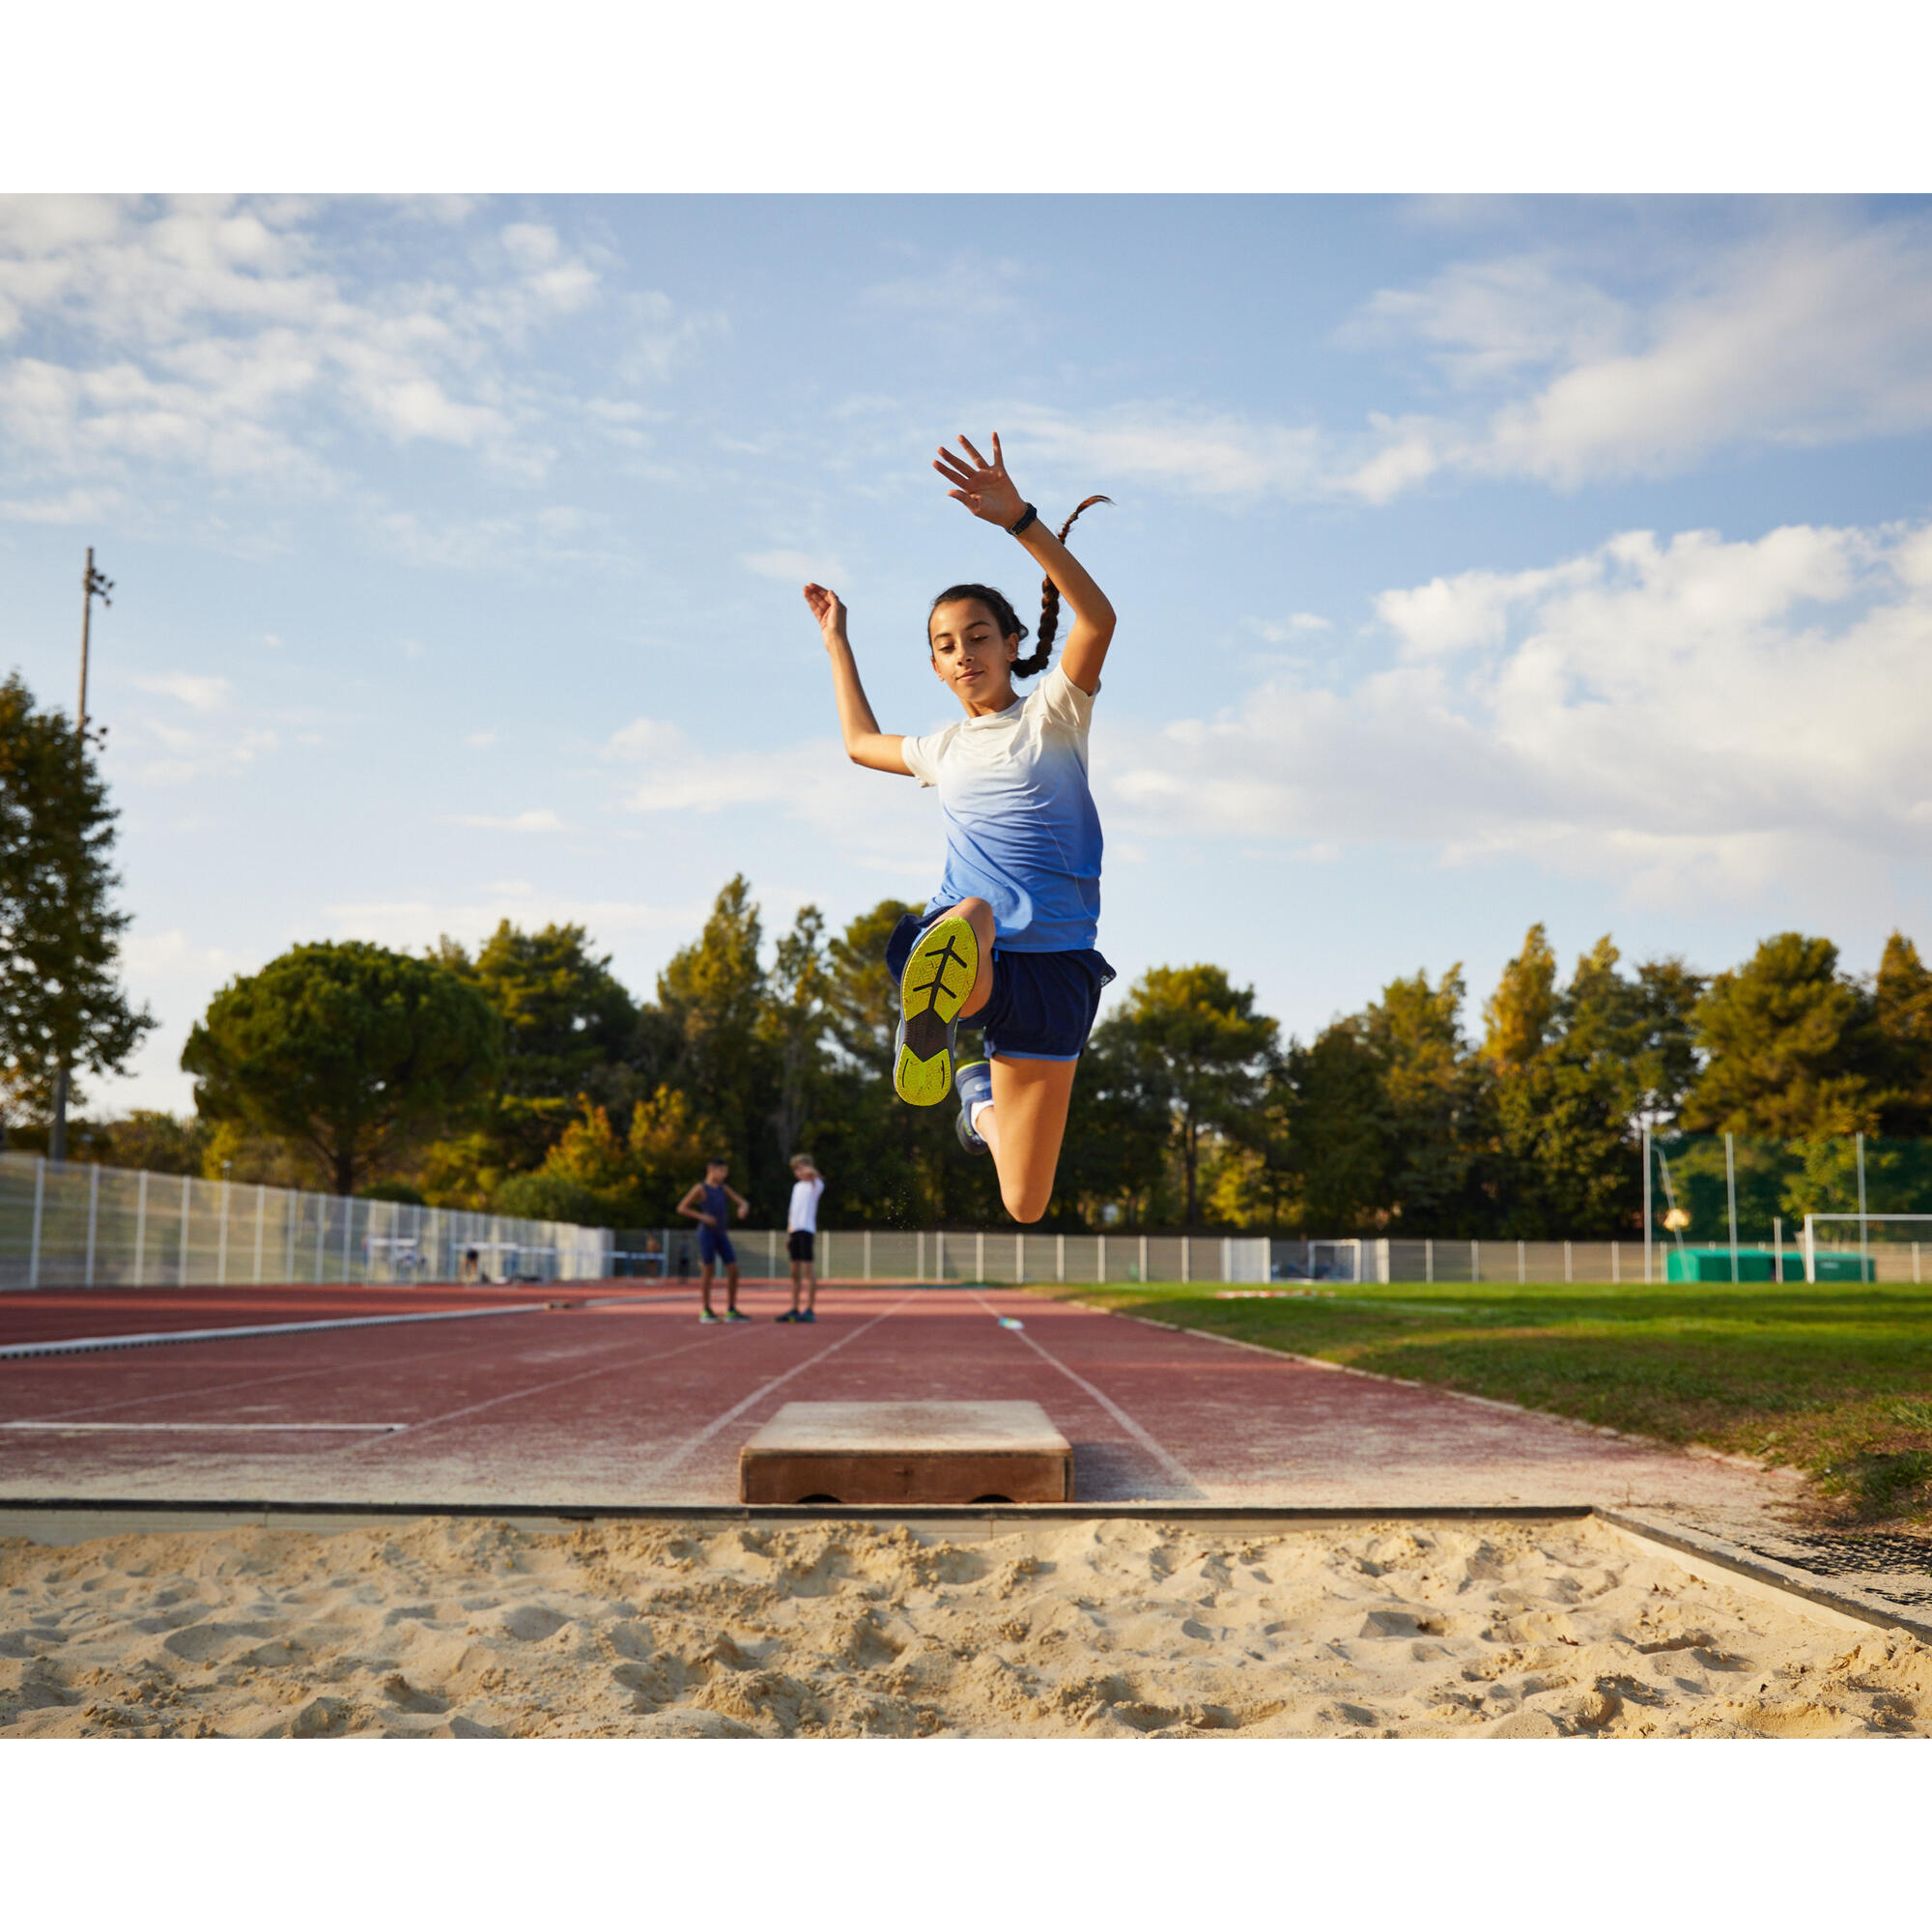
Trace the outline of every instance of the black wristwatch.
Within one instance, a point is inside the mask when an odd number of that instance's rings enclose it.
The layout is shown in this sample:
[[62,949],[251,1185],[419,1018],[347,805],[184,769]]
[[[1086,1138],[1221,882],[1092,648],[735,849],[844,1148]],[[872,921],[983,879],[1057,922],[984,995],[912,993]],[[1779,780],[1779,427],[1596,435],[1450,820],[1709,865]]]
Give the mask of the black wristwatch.
[[1016,522],[1009,526],[1009,533],[1017,536],[1023,534],[1037,519],[1037,513],[1035,505],[1029,502]]

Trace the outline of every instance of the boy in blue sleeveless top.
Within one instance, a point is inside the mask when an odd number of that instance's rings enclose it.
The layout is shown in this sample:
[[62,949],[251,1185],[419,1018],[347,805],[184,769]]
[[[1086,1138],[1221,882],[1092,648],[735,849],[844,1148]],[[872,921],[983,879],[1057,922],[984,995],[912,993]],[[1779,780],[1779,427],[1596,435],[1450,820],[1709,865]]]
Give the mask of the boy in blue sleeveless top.
[[717,1264],[722,1259],[726,1268],[726,1308],[723,1321],[743,1322],[751,1319],[738,1310],[739,1265],[727,1231],[730,1205],[734,1205],[740,1221],[749,1214],[749,1203],[724,1183],[729,1165],[716,1156],[707,1162],[705,1180],[692,1186],[677,1207],[676,1212],[699,1222],[701,1324],[711,1324],[721,1321],[711,1307],[711,1288]]

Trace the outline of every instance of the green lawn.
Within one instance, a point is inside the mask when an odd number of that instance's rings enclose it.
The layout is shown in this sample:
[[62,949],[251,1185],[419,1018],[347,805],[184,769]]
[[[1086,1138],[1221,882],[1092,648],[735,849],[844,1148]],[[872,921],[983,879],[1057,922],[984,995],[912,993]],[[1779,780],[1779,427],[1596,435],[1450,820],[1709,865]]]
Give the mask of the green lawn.
[[1699,1284],[1642,1286],[1451,1284],[1337,1285],[1332,1296],[1221,1299],[1212,1286],[1152,1283],[1039,1292],[1393,1376],[1431,1382],[1680,1443],[1696,1443],[1789,1464],[1810,1473],[1833,1513],[1863,1521],[1923,1520],[1932,1514],[1932,1285]]

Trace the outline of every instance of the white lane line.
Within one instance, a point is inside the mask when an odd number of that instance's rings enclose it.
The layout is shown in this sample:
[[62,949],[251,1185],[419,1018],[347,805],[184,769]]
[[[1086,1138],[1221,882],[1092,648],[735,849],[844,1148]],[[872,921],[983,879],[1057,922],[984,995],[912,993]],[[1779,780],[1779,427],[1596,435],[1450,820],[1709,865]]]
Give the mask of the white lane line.
[[454,1321],[549,1311],[547,1302],[479,1308],[198,1329],[91,1337],[0,1347],[0,1360],[184,1343],[226,1340],[298,1333]]
[[[406,1425],[397,1434],[414,1434],[500,1406],[549,1392],[588,1379],[636,1368],[641,1363],[663,1361],[722,1341],[722,1336],[708,1336],[678,1349],[647,1349],[629,1351],[617,1359],[606,1361],[597,1367],[539,1384],[525,1386]],[[325,1452],[348,1454],[362,1445],[352,1445],[340,1452]]]
[[[129,1406],[203,1399],[216,1395],[337,1375],[342,1372],[324,1364],[313,1364],[295,1371],[171,1390],[153,1391],[110,1401],[83,1404],[48,1412],[39,1419],[52,1420],[67,1416],[80,1416]],[[453,1346],[402,1358],[390,1356],[379,1366],[386,1370],[407,1369],[412,1372],[426,1364],[444,1362],[472,1350],[479,1337],[450,1337]],[[588,1337],[583,1344],[583,1352],[609,1348],[608,1337]]]
[[[1146,1429],[1101,1390],[1048,1351],[1027,1329],[1009,1330],[1102,1407],[1168,1474],[1203,1499],[1208,1495],[1208,1489]],[[988,1315],[997,1319],[997,1312],[976,1290],[974,1296]]]
[[697,1432],[668,1457],[650,1466],[643,1480],[659,1481],[684,1460],[776,1389],[857,1339],[906,1305],[913,1296],[906,1296],[849,1333],[781,1374],[771,1378]]
[[236,1422],[95,1422],[30,1420],[0,1421],[0,1429],[66,1434],[76,1433],[263,1433],[267,1432],[397,1433],[409,1427],[404,1423]]

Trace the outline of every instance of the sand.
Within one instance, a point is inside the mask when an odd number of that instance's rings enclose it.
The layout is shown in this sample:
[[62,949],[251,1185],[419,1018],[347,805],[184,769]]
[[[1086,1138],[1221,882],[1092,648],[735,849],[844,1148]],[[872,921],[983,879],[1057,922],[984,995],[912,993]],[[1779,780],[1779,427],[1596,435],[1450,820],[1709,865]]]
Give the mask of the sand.
[[261,1526],[108,1536],[65,1547],[0,1539],[0,1734],[18,1736],[1378,1736],[1597,1737],[1925,1735],[1932,1731],[1932,1651],[1905,1634],[1829,1627],[1752,1591],[1704,1582],[1596,1522],[1327,1526],[1254,1535],[1219,1526],[1088,1520],[939,1534],[851,1522],[790,1524],[599,1522],[551,1533],[496,1521],[434,1519],[327,1532]]

